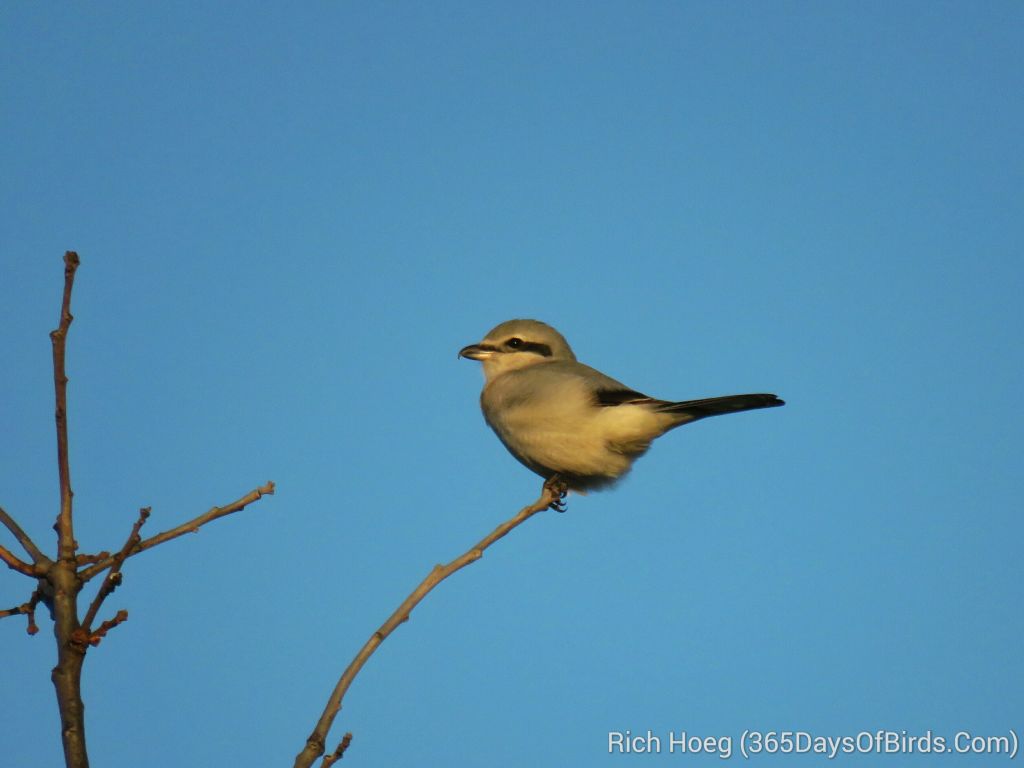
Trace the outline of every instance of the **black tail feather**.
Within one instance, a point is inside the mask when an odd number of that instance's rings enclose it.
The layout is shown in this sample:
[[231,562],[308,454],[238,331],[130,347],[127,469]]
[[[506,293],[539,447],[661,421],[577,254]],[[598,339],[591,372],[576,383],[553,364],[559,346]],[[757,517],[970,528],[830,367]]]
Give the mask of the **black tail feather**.
[[666,402],[658,408],[659,411],[689,416],[688,422],[707,417],[756,409],[782,406],[786,403],[773,394],[743,394],[677,402]]

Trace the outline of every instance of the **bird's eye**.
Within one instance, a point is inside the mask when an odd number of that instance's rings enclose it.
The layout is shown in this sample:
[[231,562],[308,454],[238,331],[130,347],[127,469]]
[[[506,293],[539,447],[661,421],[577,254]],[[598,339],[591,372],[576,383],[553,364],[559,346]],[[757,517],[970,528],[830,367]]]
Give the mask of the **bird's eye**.
[[523,346],[523,342],[521,338],[513,337],[506,342],[506,346],[513,349],[517,349]]

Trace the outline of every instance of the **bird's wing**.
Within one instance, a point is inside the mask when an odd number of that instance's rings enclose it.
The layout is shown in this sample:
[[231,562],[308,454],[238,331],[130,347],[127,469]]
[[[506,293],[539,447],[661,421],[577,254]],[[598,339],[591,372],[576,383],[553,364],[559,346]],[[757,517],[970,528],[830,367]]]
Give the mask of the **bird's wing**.
[[606,407],[612,407],[624,405],[629,405],[650,404],[655,405],[665,402],[656,400],[639,392],[625,388],[620,389],[616,388],[608,388],[606,389],[597,389],[595,392],[596,401],[599,406]]
[[651,400],[645,395],[633,390],[616,380],[591,367],[575,361],[557,361],[529,369],[541,373],[552,381],[571,382],[589,392],[595,403],[601,406],[615,406],[637,401]]
[[657,408],[666,407],[672,404],[668,401],[655,399],[635,390],[591,367],[576,361],[555,361],[548,364],[529,369],[543,374],[551,380],[578,382],[590,395],[594,404],[600,407],[613,407],[625,405],[647,405]]

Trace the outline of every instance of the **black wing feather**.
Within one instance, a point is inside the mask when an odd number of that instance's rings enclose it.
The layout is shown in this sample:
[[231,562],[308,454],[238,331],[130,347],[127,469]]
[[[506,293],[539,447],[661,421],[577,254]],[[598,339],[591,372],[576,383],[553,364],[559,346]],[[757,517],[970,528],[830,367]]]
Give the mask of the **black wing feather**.
[[643,402],[655,402],[652,398],[634,390],[624,389],[614,390],[606,389],[596,391],[596,398],[598,406],[607,407],[613,407],[625,404],[633,404]]

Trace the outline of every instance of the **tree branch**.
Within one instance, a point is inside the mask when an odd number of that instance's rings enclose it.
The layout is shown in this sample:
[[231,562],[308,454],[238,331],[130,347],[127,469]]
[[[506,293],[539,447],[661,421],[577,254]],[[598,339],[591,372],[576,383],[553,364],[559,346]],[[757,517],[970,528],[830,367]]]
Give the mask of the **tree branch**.
[[120,569],[130,550],[139,544],[141,539],[140,531],[150,514],[150,508],[141,508],[137,519],[128,538],[120,551],[114,556],[112,565],[92,602],[89,607],[82,621],[82,627],[87,633],[91,632],[91,626],[99,609],[106,598],[120,585],[122,578]]
[[9,609],[4,609],[0,610],[0,618],[4,618],[12,616],[20,615],[29,613],[30,606],[27,602]]
[[333,753],[324,756],[321,764],[321,768],[328,768],[343,757],[345,752],[350,745],[354,735],[350,732],[346,732]]
[[52,610],[58,659],[51,675],[57,696],[66,766],[70,768],[88,768],[84,723],[84,705],[81,698],[81,672],[85,651],[75,641],[79,626],[77,599],[82,585],[77,576],[76,553],[77,545],[74,539],[72,512],[72,496],[68,453],[66,349],[67,334],[73,318],[70,311],[70,303],[75,273],[79,265],[79,257],[74,251],[67,251],[64,257],[64,287],[59,325],[50,335],[53,351],[53,368],[56,406],[55,413],[60,494],[60,509],[55,527],[58,535],[58,559],[47,572],[47,579],[52,587]]
[[[217,507],[187,523],[143,541],[139,532],[150,511],[143,508],[126,542],[117,553],[78,554],[73,525],[73,494],[70,474],[68,428],[66,354],[68,331],[73,320],[71,298],[75,275],[80,263],[77,253],[68,250],[64,256],[64,286],[58,327],[51,332],[60,505],[54,529],[57,533],[57,557],[48,559],[12,517],[0,508],[0,523],[10,531],[30,555],[32,564],[25,562],[0,545],[0,560],[13,569],[37,579],[37,587],[29,602],[0,612],[0,617],[27,614],[30,634],[35,632],[34,612],[38,603],[43,602],[52,613],[58,660],[51,674],[60,713],[61,733],[66,768],[88,768],[83,703],[81,695],[81,675],[87,649],[100,643],[109,631],[129,618],[127,611],[121,610],[93,630],[93,624],[105,600],[120,585],[122,564],[128,557],[188,532],[197,530],[206,523],[239,510],[274,490],[273,482],[224,507]],[[79,621],[79,599],[85,581],[110,569],[85,614],[84,622]]]
[[[275,491],[274,481],[269,481],[263,486],[259,487],[237,500],[223,507],[214,507],[207,512],[187,522],[137,543],[125,554],[125,559],[185,534],[197,532],[201,526],[232,513],[237,512],[266,495],[272,495]],[[102,559],[79,572],[78,576],[84,583],[114,564],[118,555],[113,555]]]
[[120,609],[113,618],[105,621],[94,631],[89,630],[84,626],[79,627],[74,635],[74,642],[81,647],[84,655],[85,645],[97,646],[110,630],[122,623],[128,619],[128,610]]
[[92,555],[88,554],[78,554],[76,557],[76,564],[80,566],[96,563],[107,558],[111,557],[111,552],[104,550]]
[[41,590],[38,586],[31,596],[29,601],[20,605],[10,609],[0,610],[0,618],[17,615],[26,615],[28,619],[27,632],[30,636],[38,633],[38,627],[35,622],[35,608],[42,598]]
[[72,502],[73,492],[71,488],[68,451],[67,410],[66,400],[68,378],[65,371],[66,339],[73,317],[70,311],[70,303],[75,273],[80,263],[77,253],[68,250],[64,255],[65,279],[59,326],[50,334],[53,350],[53,362],[56,406],[55,417],[57,434],[58,464],[61,505],[56,527],[58,534],[58,559],[73,562],[77,545],[74,540],[72,516]]
[[344,671],[335,687],[319,720],[301,752],[296,757],[293,768],[309,768],[316,759],[324,753],[327,734],[342,705],[342,700],[352,682],[369,658],[383,642],[399,625],[408,620],[411,612],[439,583],[460,569],[480,559],[487,548],[534,515],[560,500],[562,494],[559,489],[546,482],[540,499],[521,510],[512,518],[499,525],[495,530],[463,554],[445,565],[436,565],[427,576],[383,624],[380,628],[373,633]]
[[0,506],[0,521],[15,537],[19,541],[34,563],[49,561],[29,536],[11,516]]
[[0,618],[5,618],[8,616],[18,616],[29,612],[29,603],[23,603],[19,605],[16,605],[12,608],[5,608],[0,611]]
[[31,577],[36,576],[34,568],[31,564],[26,563],[0,544],[0,559],[12,569],[18,572]]

